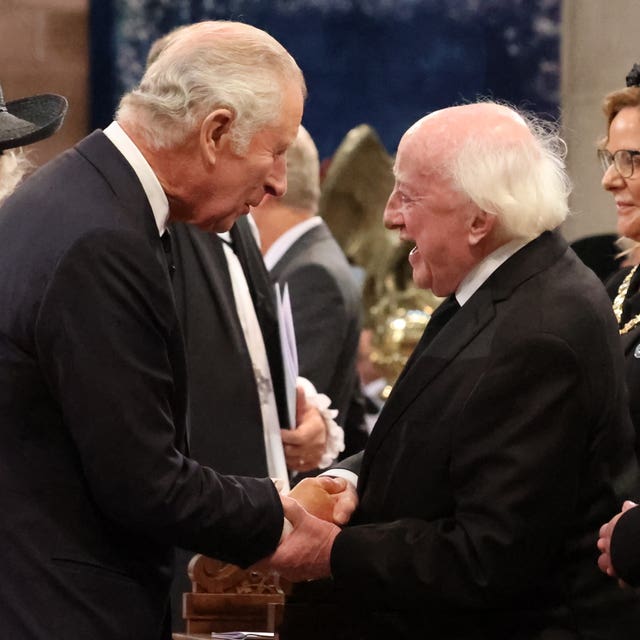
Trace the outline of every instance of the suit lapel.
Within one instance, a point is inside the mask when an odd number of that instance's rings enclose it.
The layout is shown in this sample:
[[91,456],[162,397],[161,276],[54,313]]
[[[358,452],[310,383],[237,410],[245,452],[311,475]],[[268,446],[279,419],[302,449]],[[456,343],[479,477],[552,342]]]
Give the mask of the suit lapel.
[[221,316],[227,328],[227,332],[238,352],[243,353],[247,351],[246,344],[236,309],[231,280],[222,243],[218,238],[202,232],[188,224],[183,226],[193,249],[193,253],[199,264],[212,297],[219,305]]
[[[167,290],[173,295],[173,290],[158,229],[150,203],[136,173],[128,162],[101,130],[97,130],[75,145],[75,150],[96,169],[112,190],[121,207],[122,214],[142,236],[147,239],[159,262],[160,272],[165,277]],[[174,382],[176,386],[176,419],[174,423],[177,447],[188,454],[189,448],[189,432],[187,410],[186,367],[184,341],[178,321],[167,343],[167,347],[174,371]],[[184,421],[180,420],[181,415],[185,416]]]
[[539,237],[523,247],[507,260],[490,276],[418,356],[408,362],[384,407],[368,441],[363,466],[363,478],[367,473],[368,463],[372,456],[415,400],[460,353],[496,316],[496,304],[510,297],[515,289],[526,280],[547,268],[565,254],[568,248],[566,242],[555,232],[545,232]]
[[383,408],[367,444],[367,453],[374,453],[406,411],[432,382],[487,325],[496,316],[490,290],[480,290],[468,301],[438,333],[430,344],[414,359],[408,362]]
[[331,238],[329,231],[324,222],[308,230],[301,236],[289,247],[270,271],[271,277],[274,282],[279,280],[283,270],[298,256],[307,252],[308,248],[323,240]]
[[253,235],[247,219],[241,217],[231,230],[231,236],[251,292],[255,310],[261,331],[269,365],[278,412],[281,427],[294,427],[289,423],[284,377],[284,370],[279,329],[273,284]]
[[246,219],[240,218],[232,228],[230,234],[249,287],[256,312],[262,329],[269,328],[277,323],[274,297],[272,296],[273,288],[256,243],[252,236]]
[[[95,131],[78,143],[75,148],[87,161],[91,163],[107,182],[126,212],[128,217],[149,239],[155,249],[162,250],[159,234],[150,204],[135,172],[131,166],[102,131]],[[164,265],[164,254],[162,253],[162,264]]]

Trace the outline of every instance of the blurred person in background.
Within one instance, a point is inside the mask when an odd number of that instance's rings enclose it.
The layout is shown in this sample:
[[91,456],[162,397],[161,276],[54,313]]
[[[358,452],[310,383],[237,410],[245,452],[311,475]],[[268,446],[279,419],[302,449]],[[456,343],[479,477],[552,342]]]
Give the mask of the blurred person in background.
[[26,146],[49,137],[55,133],[62,125],[68,106],[66,98],[55,94],[42,94],[26,97],[5,103],[2,87],[0,85],[0,203],[9,196],[33,166],[22,147]]

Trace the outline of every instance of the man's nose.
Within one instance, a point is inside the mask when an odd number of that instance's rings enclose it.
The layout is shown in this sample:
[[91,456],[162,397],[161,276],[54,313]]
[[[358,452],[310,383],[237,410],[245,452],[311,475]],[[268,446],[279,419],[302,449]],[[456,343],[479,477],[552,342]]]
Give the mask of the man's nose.
[[265,186],[265,190],[268,194],[276,197],[280,197],[286,193],[287,187],[286,162],[283,157],[277,159],[272,172],[268,176]]
[[383,220],[384,226],[388,229],[394,229],[402,226],[401,220],[401,216],[400,211],[398,207],[394,205],[390,198],[385,208],[383,215]]

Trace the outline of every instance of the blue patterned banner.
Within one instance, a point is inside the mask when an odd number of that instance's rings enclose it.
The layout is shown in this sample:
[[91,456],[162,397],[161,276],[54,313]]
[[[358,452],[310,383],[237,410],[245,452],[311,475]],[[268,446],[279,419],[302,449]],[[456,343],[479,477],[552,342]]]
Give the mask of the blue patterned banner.
[[317,142],[322,157],[330,156],[350,128],[366,122],[376,129],[390,152],[394,152],[402,132],[417,119],[431,110],[482,97],[504,100],[551,118],[558,116],[560,0],[93,0],[91,9],[92,91],[92,125],[105,126],[111,119],[120,95],[139,81],[150,42],[175,26],[204,19],[236,19],[265,29],[283,43],[299,62],[307,80],[309,94],[303,122]]

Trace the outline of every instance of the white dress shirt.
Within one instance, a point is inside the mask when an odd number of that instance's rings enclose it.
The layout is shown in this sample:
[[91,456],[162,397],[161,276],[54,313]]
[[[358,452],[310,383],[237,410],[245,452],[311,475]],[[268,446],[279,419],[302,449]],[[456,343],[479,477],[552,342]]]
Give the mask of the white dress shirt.
[[168,200],[160,183],[151,167],[135,144],[118,123],[114,121],[103,132],[129,163],[136,174],[149,201],[160,236],[165,232],[169,214],[169,207]]
[[292,245],[302,236],[311,229],[318,226],[323,222],[321,216],[314,216],[297,224],[289,229],[284,233],[272,244],[264,255],[264,260],[267,270],[271,271],[273,268]]
[[271,477],[279,480],[285,494],[289,489],[288,475],[282,442],[277,407],[265,345],[245,275],[237,255],[227,243],[230,239],[229,232],[218,234],[223,240],[223,246],[231,279],[236,308],[252,363],[257,390],[259,395],[268,472]]

